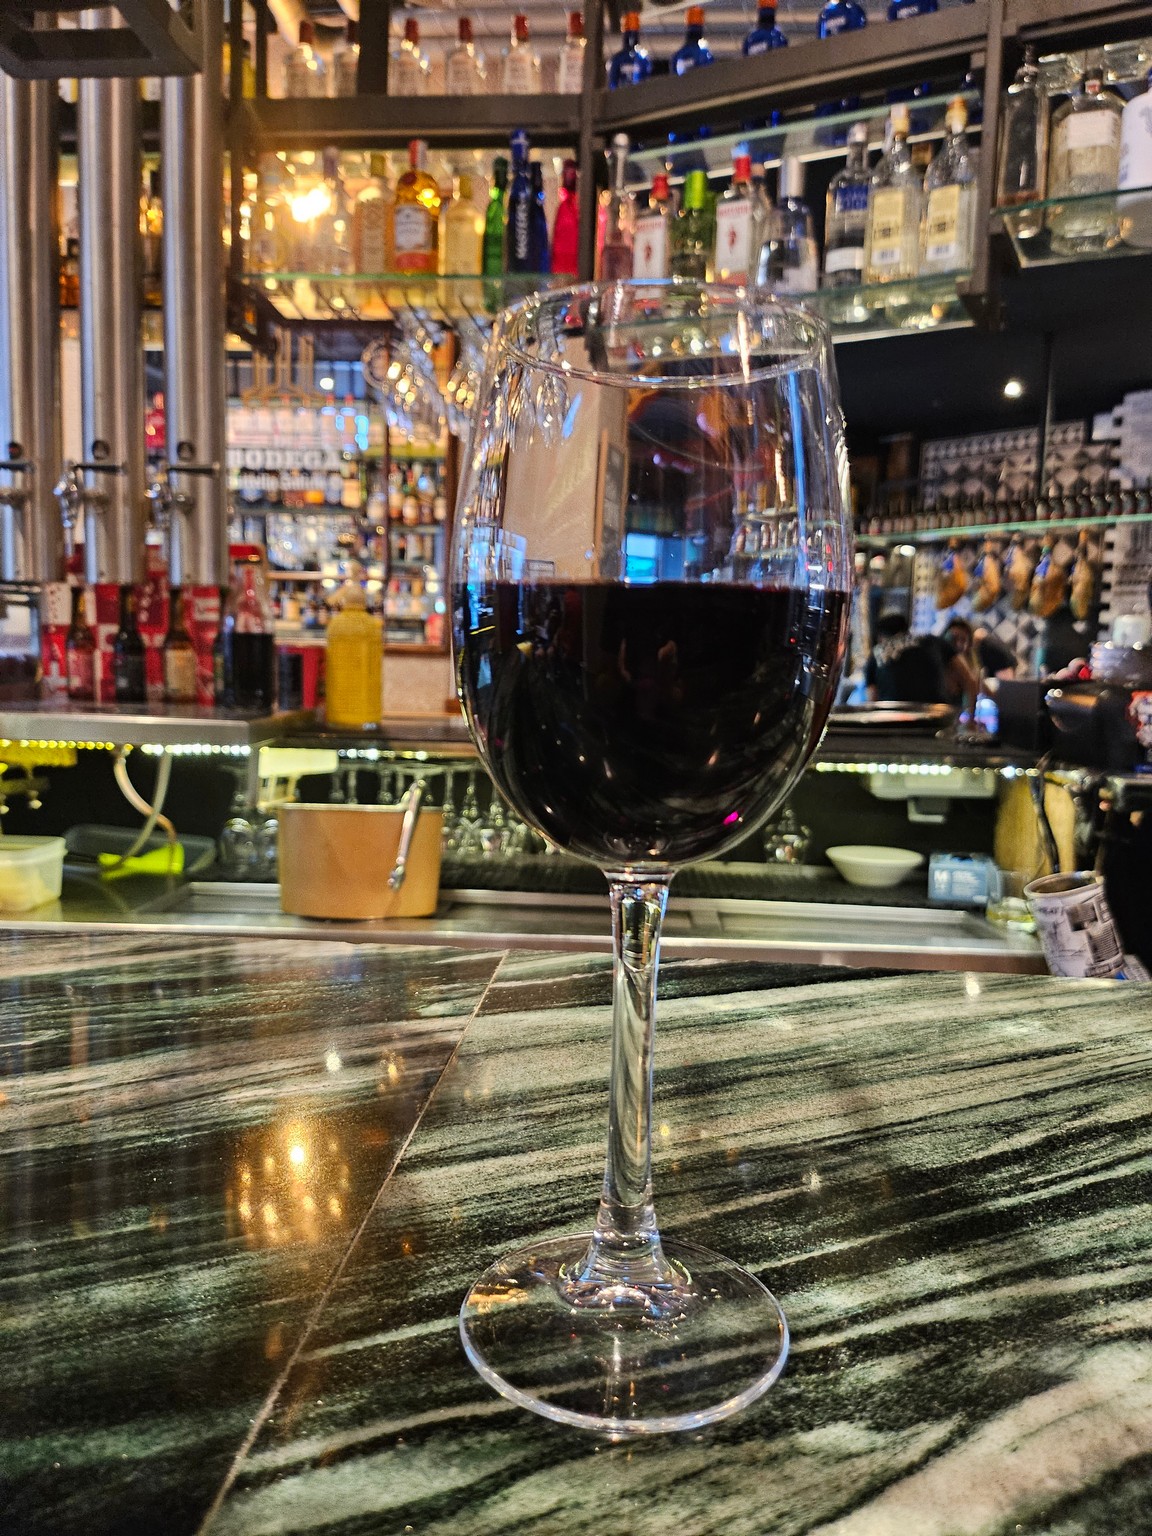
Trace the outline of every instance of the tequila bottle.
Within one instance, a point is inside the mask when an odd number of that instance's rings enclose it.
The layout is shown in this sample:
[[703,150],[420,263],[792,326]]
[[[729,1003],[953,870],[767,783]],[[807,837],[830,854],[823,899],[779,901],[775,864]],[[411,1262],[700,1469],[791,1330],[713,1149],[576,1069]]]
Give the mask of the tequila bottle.
[[448,93],[455,96],[484,94],[486,87],[486,71],[483,57],[477,50],[474,39],[472,22],[466,15],[458,18],[458,42],[449,55],[446,64],[446,84]]
[[865,251],[865,282],[872,283],[902,281],[915,277],[918,269],[922,194],[922,180],[912,161],[907,142],[909,115],[906,106],[896,105],[891,110],[889,120],[891,143],[873,171]]
[[925,174],[920,261],[920,273],[952,273],[967,270],[971,260],[976,173],[975,161],[967,139],[967,108],[963,98],[957,97],[949,103],[946,114],[947,137]]
[[1115,198],[1094,195],[1114,192],[1119,181],[1122,104],[1116,95],[1104,89],[1101,69],[1090,69],[1082,78],[1080,90],[1060,106],[1052,116],[1048,199],[1089,199],[1085,201],[1071,201],[1050,209],[1048,219],[1054,253],[1069,256],[1098,253],[1118,243],[1120,231]]

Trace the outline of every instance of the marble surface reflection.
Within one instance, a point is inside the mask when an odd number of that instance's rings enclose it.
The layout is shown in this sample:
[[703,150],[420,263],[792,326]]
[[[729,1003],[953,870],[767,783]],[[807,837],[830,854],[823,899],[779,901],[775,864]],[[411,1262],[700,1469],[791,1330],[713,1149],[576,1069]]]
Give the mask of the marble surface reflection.
[[197,939],[162,946],[147,937],[0,938],[0,1532],[177,1533],[194,1531],[390,1172],[498,964],[499,956]]

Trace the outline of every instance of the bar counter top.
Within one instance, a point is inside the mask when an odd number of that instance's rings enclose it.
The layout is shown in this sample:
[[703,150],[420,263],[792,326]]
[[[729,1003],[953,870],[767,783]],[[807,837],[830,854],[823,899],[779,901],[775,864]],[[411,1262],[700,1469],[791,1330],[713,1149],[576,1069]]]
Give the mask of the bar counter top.
[[772,1285],[791,1321],[793,1348],[782,1379],[750,1410],[702,1433],[615,1445],[535,1418],[496,1398],[464,1362],[454,1320],[465,1287],[495,1255],[534,1235],[588,1229],[601,1173],[610,981],[607,957],[146,934],[10,932],[0,943],[0,1533],[251,1536],[315,1531],[330,1536],[770,1536],[1139,1536],[1152,1528],[1152,987],[957,973],[898,976],[681,958],[665,962],[657,1049],[655,1181],[662,1226],[739,1259]]

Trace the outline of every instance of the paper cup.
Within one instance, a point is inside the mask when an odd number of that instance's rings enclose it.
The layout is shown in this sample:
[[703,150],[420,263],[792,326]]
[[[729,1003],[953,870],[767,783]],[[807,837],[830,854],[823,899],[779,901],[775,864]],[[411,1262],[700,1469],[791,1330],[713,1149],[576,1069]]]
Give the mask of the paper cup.
[[1148,979],[1141,964],[1125,954],[1100,878],[1091,872],[1049,874],[1030,882],[1024,889],[1051,974],[1074,978]]

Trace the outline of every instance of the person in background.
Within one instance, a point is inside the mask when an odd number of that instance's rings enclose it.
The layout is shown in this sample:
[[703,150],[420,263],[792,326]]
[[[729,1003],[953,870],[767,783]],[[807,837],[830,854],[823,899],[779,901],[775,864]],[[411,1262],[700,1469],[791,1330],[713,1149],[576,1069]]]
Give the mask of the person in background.
[[974,702],[977,685],[976,676],[967,663],[942,636],[910,633],[908,619],[901,613],[890,611],[881,615],[875,626],[876,642],[866,665],[864,679],[870,700],[949,704],[959,698],[970,705]]
[[1018,661],[1011,650],[986,628],[975,629],[967,619],[957,616],[950,620],[944,631],[944,636],[956,654],[963,659],[970,672],[984,678],[1010,679],[1014,677]]
[[1038,658],[1041,676],[1075,677],[1088,663],[1089,641],[1077,626],[1070,605],[1066,602],[1046,619],[1040,642]]

